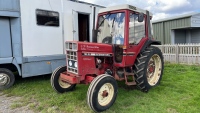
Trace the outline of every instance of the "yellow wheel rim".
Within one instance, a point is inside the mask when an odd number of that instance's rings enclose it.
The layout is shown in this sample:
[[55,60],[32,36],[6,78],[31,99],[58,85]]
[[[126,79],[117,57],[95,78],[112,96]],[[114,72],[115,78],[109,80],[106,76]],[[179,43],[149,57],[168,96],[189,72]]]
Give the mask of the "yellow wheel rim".
[[61,80],[60,76],[58,81],[59,83],[59,85],[63,88],[68,88],[72,85],[68,83]]
[[148,83],[152,86],[156,85],[160,78],[162,69],[162,62],[160,56],[156,54],[154,54],[151,58],[148,63],[147,72],[147,77]]
[[109,104],[112,99],[114,95],[114,88],[112,84],[111,83],[107,83],[103,85],[100,89],[98,93],[98,101],[101,106],[105,106]]

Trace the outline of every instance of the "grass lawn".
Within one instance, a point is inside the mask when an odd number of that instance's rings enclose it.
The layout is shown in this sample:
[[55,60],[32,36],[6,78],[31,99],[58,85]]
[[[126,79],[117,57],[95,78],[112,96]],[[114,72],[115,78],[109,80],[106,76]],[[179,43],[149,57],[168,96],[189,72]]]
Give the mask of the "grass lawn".
[[[151,89],[148,93],[144,93],[140,91],[135,89],[133,90],[129,90],[125,88],[124,82],[119,82],[119,87],[118,96],[116,101],[112,107],[105,113],[195,113],[200,112],[200,66],[194,66],[171,64],[165,64],[165,68],[163,77],[161,83],[158,87]],[[79,113],[92,113],[86,102],[86,96],[87,90],[89,86],[87,85],[77,85],[75,91],[62,94],[58,94],[51,88],[50,81],[50,76],[41,76],[37,77],[22,79],[18,78],[14,86],[8,90],[2,91],[10,96],[20,96],[23,98],[18,102],[13,103],[12,108],[29,105],[35,112],[48,112]]]

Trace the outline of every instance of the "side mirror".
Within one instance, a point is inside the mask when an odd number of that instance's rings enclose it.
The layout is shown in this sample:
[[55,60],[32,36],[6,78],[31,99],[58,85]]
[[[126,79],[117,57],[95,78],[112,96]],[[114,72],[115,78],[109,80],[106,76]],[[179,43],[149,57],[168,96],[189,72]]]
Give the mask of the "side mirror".
[[139,13],[138,18],[138,22],[143,22],[144,20],[144,13]]

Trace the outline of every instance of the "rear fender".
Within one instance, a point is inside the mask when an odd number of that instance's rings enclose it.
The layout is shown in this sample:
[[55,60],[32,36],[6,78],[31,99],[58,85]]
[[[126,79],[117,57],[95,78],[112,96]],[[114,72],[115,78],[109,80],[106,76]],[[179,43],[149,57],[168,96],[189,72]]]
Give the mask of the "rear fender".
[[161,42],[159,41],[152,40],[148,40],[148,42],[147,40],[140,51],[140,53],[144,52],[144,50],[148,47],[152,45],[161,45]]

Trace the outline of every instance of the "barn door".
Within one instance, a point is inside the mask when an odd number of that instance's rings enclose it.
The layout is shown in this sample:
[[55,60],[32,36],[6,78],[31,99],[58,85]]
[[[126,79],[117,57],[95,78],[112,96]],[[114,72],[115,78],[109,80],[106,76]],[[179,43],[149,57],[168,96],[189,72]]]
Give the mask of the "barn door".
[[0,18],[0,58],[12,57],[12,53],[11,42],[10,27],[10,23],[9,18],[1,17]]
[[73,40],[78,41],[79,37],[78,38],[79,34],[78,23],[78,12],[73,10],[72,12],[73,18],[72,20],[73,24],[73,32],[72,30],[73,34]]

